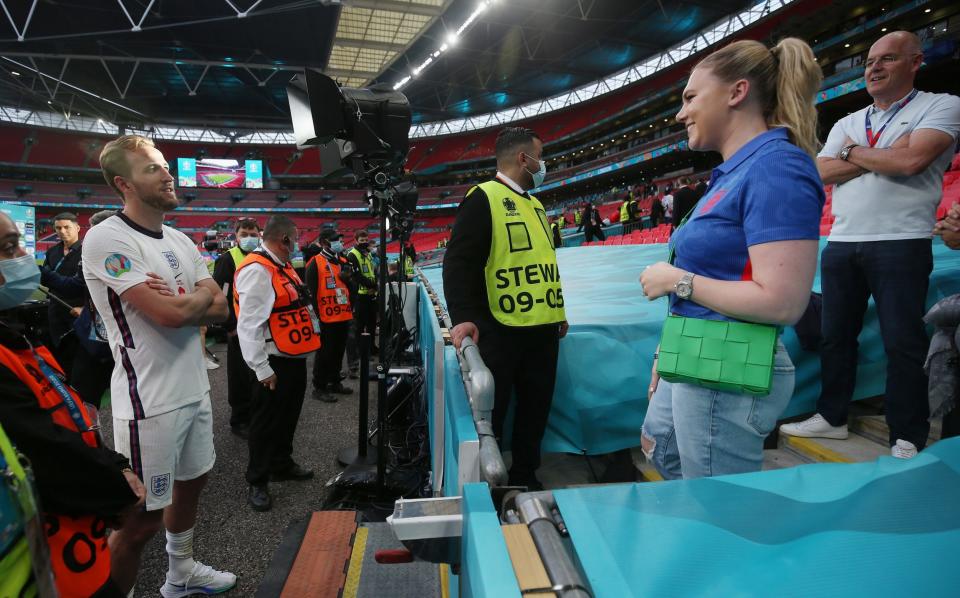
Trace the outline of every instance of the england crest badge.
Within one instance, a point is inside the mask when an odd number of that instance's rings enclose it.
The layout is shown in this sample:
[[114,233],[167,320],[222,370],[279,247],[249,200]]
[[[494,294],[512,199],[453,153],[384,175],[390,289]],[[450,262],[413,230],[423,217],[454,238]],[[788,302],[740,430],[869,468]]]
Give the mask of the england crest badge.
[[167,492],[170,486],[170,481],[171,473],[166,473],[161,475],[156,475],[151,478],[151,491],[155,496],[160,497],[164,496]]
[[180,264],[178,259],[175,253],[171,251],[164,251],[162,253],[171,269],[176,270],[180,270]]

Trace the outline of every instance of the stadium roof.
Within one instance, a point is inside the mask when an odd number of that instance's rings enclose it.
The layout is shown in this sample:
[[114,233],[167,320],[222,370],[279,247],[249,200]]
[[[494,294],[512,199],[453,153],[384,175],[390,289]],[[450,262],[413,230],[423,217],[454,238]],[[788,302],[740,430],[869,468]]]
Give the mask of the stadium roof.
[[445,11],[451,0],[343,0],[243,0],[98,0],[90,2],[61,3],[48,0],[31,0],[18,2],[0,1],[5,15],[0,16],[0,104],[29,110],[57,110],[65,114],[89,116],[119,123],[170,123],[225,127],[251,126],[285,128],[290,126],[285,86],[294,73],[307,68],[320,68],[347,86],[364,86],[394,62]]
[[[7,19],[6,37],[0,15],[0,120],[110,132],[112,123],[146,129],[163,123],[174,138],[219,141],[242,140],[253,130],[259,142],[291,143],[285,83],[302,68],[320,68],[349,86],[379,83],[404,90],[415,110],[413,136],[447,134],[501,124],[574,104],[611,91],[667,67],[769,14],[794,0],[349,0],[101,0],[63,5],[52,0],[0,1]],[[192,126],[203,133],[180,135]]]

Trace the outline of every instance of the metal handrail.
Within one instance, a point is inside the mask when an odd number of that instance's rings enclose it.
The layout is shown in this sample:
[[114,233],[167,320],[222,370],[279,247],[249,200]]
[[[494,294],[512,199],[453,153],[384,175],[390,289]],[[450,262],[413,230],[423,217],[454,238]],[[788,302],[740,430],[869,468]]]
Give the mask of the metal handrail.
[[[481,478],[492,487],[507,485],[508,473],[492,425],[492,412],[494,404],[495,383],[492,374],[485,364],[475,343],[469,338],[465,338],[457,354],[460,364],[461,374],[470,402],[474,421],[480,445],[479,456]],[[452,330],[453,324],[446,309],[438,302],[434,302],[440,312],[439,316],[445,329]],[[436,294],[425,277],[421,276],[421,280],[433,298]]]
[[475,425],[480,443],[479,458],[482,478],[491,486],[502,486],[508,483],[508,473],[493,429],[492,420],[495,394],[495,382],[492,374],[483,361],[478,348],[471,338],[467,337],[461,342],[461,373],[468,391]]
[[592,598],[592,594],[568,550],[568,543],[564,542],[553,513],[558,508],[552,492],[543,491],[519,494],[514,501],[520,521],[528,526],[530,533],[547,573],[556,595],[562,598]]

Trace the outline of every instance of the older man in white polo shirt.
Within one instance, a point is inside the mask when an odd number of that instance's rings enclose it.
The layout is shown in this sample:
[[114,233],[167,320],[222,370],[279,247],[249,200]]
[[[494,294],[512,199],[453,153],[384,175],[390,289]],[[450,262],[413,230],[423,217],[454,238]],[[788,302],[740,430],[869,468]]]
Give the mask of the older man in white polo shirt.
[[846,438],[848,409],[856,381],[858,339],[869,296],[874,296],[888,363],[885,402],[891,452],[894,457],[910,458],[923,448],[929,431],[926,376],[923,371],[928,342],[922,320],[932,264],[931,233],[942,194],[942,177],[954,154],[960,129],[960,97],[915,90],[914,80],[923,60],[921,42],[913,33],[898,31],[881,37],[869,50],[865,72],[866,87],[874,104],[838,120],[818,158],[818,168],[825,184],[834,184],[833,211],[836,219],[821,258],[823,301],[822,391],[813,418],[781,427],[781,432],[792,436]]

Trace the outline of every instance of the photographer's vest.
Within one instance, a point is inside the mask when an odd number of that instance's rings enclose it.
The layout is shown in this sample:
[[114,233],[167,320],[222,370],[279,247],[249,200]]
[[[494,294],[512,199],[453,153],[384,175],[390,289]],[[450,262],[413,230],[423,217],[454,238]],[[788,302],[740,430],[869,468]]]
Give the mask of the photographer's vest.
[[333,323],[351,320],[352,314],[348,288],[340,278],[341,268],[340,263],[332,263],[322,254],[318,254],[310,260],[316,263],[318,280],[318,288],[314,290],[319,313],[317,315],[323,323]]
[[[107,545],[107,522],[93,515],[70,516],[44,512],[47,541],[55,582],[62,598],[91,596],[107,582],[110,574],[110,554]],[[98,437],[92,429],[93,421],[76,392],[64,383],[62,370],[45,347],[15,351],[0,345],[0,364],[10,370],[33,394],[42,410],[48,414],[55,424],[80,435],[84,443],[93,448],[100,446]]]
[[308,298],[302,291],[304,286],[290,263],[279,266],[272,258],[257,251],[248,254],[236,270],[234,281],[234,309],[239,321],[240,315],[239,293],[236,288],[236,278],[242,270],[252,264],[260,264],[270,273],[275,299],[268,322],[269,337],[264,340],[269,343],[273,343],[280,355],[298,356],[317,351],[320,347],[320,339],[315,328]]
[[491,247],[484,271],[489,309],[497,321],[508,326],[525,327],[557,323],[565,320],[564,303],[555,250],[543,207],[535,197],[520,195],[500,181],[487,181],[468,191],[467,197],[477,188],[482,189],[487,197],[491,215]]
[[[355,256],[359,265],[361,275],[372,283],[376,284],[376,276],[372,258],[369,252],[365,255],[355,247],[350,250],[350,254]],[[375,290],[366,287],[362,285],[358,285],[358,295],[371,295],[376,294]]]

